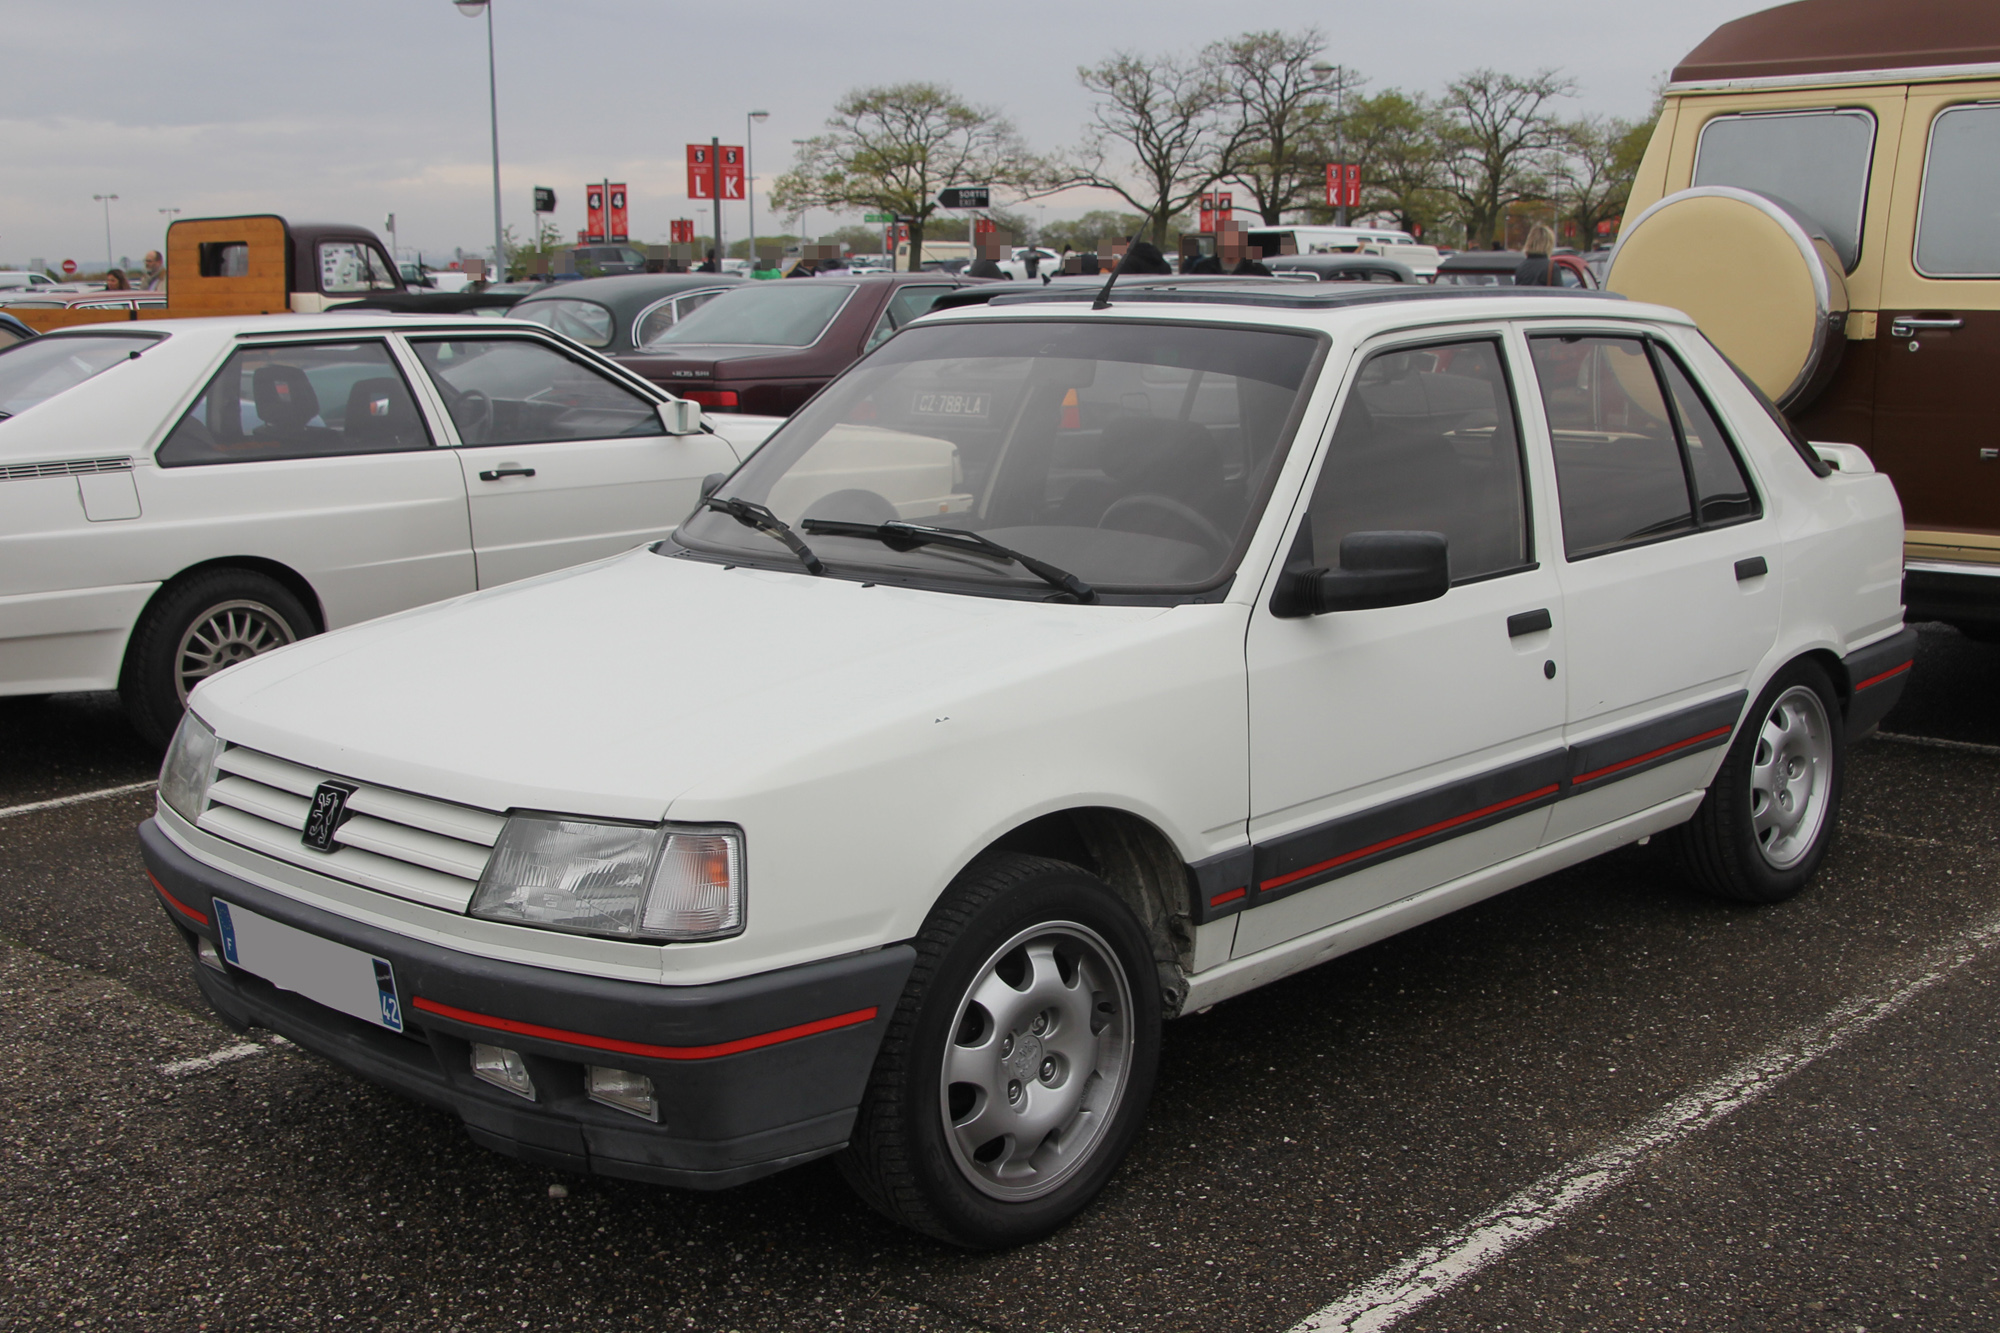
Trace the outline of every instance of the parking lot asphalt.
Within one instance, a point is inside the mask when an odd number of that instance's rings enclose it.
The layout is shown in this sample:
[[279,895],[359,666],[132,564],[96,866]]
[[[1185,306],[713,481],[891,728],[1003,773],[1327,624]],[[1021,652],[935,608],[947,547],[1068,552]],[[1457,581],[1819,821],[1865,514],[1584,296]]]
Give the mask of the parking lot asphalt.
[[[1537,1181],[1581,1178],[1608,1145],[1650,1143],[1582,1205],[1548,1211],[1507,1248],[1459,1265],[1437,1299],[1402,1305],[1398,1329],[1989,1329],[2000,1325],[2000,1248],[1993,1225],[1999,1181],[2000,753],[1974,747],[2000,744],[2000,652],[1928,627],[1907,700],[1874,739],[1852,750],[1841,836],[1816,884],[1794,902],[1755,910],[1693,897],[1658,848],[1627,848],[1169,1026],[1160,1084],[1145,1133],[1097,1206],[1052,1239],[1007,1254],[963,1255],[901,1232],[857,1204],[825,1162],[720,1195],[693,1194],[530,1168],[472,1146],[452,1117],[400,1100],[255,1032],[239,1037],[207,1018],[140,869],[131,829],[152,804],[142,792],[6,815],[7,809],[143,780],[155,764],[96,695],[0,705],[0,1199],[9,1221],[0,1257],[0,1328],[231,1329],[373,1327],[494,1329],[1287,1330],[1454,1244]],[[1746,1067],[1760,1071],[1740,1105],[1655,1142],[1634,1131]]]

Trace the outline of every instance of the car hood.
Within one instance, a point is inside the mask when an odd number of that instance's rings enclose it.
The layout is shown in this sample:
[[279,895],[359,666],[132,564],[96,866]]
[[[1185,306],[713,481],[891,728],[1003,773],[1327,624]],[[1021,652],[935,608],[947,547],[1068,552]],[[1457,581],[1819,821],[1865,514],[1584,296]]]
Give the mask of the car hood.
[[957,700],[1059,674],[1072,665],[1143,646],[1148,625],[1171,613],[1160,607],[1078,606],[878,586],[773,570],[721,565],[641,551],[319,636],[228,670],[199,688],[192,706],[224,739],[341,775],[496,811],[523,808],[638,820],[658,820],[683,793],[746,788],[829,770],[861,738],[889,730],[920,746]]

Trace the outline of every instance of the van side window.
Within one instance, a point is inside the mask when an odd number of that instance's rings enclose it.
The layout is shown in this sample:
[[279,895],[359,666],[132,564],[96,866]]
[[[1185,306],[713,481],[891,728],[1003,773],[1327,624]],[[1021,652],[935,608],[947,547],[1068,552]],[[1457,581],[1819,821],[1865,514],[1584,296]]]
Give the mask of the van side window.
[[234,353],[162,444],[157,457],[161,466],[262,461],[430,448],[430,436],[406,384],[381,342],[361,342],[249,346]]
[[1460,582],[1527,566],[1530,557],[1525,487],[1515,409],[1500,344],[1481,340],[1378,353],[1365,363],[1356,378],[1330,442],[1309,508],[1310,551],[1293,554],[1323,565],[1336,560],[1342,538],[1354,532],[1392,530],[1437,531],[1447,536],[1451,580]]
[[1859,260],[1876,122],[1871,112],[1859,109],[1832,109],[1792,113],[1717,116],[1703,127],[1699,140],[1692,184],[1733,186],[1769,195],[1800,209],[1822,227],[1849,273]]
[[2000,106],[1986,104],[1949,107],[1932,124],[1922,189],[1914,265],[1920,273],[1933,278],[2000,278],[2000,157]]

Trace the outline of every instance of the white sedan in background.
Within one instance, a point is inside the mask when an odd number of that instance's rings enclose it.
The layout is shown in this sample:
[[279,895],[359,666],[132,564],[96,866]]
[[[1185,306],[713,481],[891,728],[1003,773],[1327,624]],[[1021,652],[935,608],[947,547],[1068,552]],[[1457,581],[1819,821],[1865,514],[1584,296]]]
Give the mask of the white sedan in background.
[[164,744],[195,684],[233,663],[318,632],[614,554],[666,534],[698,501],[704,476],[728,472],[778,423],[737,415],[710,427],[695,408],[543,327],[512,321],[371,315],[262,316],[88,326],[56,333],[0,352],[0,696],[117,688],[139,732]]

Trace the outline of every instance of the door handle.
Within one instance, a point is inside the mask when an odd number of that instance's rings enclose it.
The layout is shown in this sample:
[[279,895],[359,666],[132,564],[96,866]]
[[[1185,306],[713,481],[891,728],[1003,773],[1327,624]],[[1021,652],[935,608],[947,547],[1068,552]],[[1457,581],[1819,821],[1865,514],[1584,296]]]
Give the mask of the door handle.
[[482,470],[477,474],[482,481],[491,481],[510,476],[532,477],[536,475],[535,469],[509,466],[490,470]]
[[1901,339],[1910,337],[1913,332],[1920,330],[1950,330],[1962,328],[1963,320],[1956,317],[1911,317],[1894,317],[1890,329],[1892,338]]
[[1550,630],[1552,626],[1552,616],[1546,608],[1510,615],[1507,620],[1507,627],[1510,638],[1517,638],[1530,633]]
[[1766,559],[1760,555],[1736,561],[1734,565],[1735,578],[1740,582],[1753,578],[1768,575],[1768,565]]

